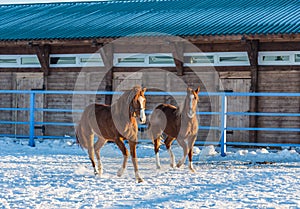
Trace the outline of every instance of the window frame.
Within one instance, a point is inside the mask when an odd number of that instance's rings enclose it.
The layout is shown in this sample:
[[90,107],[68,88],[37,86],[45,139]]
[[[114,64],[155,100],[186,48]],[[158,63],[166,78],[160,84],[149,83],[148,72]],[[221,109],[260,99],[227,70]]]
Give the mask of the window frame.
[[[84,53],[82,54],[50,54],[49,57],[49,65],[51,68],[64,67],[104,67],[103,59],[101,57],[100,54],[90,53]],[[53,57],[74,57],[75,59],[75,64],[51,64],[51,58],[55,58]],[[85,62],[81,62],[81,58],[93,58],[98,55],[100,56],[96,58],[100,58],[100,60],[103,62],[99,62],[98,64],[92,64],[96,62],[91,63]]]
[[[262,51],[258,52],[258,64],[261,65],[269,66],[276,65],[300,65],[300,61],[298,62],[296,62],[296,55],[299,54],[300,56],[300,51]],[[289,61],[264,61],[263,58],[265,56],[289,56]]]
[[[151,53],[147,54],[143,53],[114,53],[113,58],[113,66],[118,67],[175,67],[175,62],[173,63],[163,63],[151,64],[150,61],[150,57],[155,56],[168,56],[173,58],[172,53]],[[117,60],[121,58],[143,58],[144,60],[144,62],[126,62],[122,63]]]
[[0,60],[1,58],[6,59],[16,59],[16,63],[0,63],[0,68],[41,68],[41,67],[40,63],[36,64],[22,64],[21,61],[22,58],[29,58],[27,57],[36,58],[39,62],[37,55],[31,54],[33,55],[0,55]]
[[[250,66],[250,63],[249,58],[247,52],[194,52],[192,53],[184,53],[184,57],[187,56],[204,56],[208,57],[209,56],[213,56],[214,63],[184,63],[184,66]],[[242,61],[237,62],[235,61],[224,62],[220,61],[220,58],[223,57],[240,57],[244,56],[247,57],[247,61],[246,62]]]

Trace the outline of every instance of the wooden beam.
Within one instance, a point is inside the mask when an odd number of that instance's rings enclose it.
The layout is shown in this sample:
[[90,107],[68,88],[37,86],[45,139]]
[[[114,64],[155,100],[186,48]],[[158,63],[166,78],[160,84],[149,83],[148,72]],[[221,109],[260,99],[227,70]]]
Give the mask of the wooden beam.
[[[113,89],[113,85],[112,87],[113,81],[113,44],[108,44],[103,46],[102,46],[99,51],[100,51],[100,55],[103,61],[105,67],[106,73],[107,71],[105,78],[106,85],[105,90],[108,91],[112,91]],[[112,101],[112,95],[105,95],[105,104],[109,104],[110,105]]]
[[[296,34],[264,34],[242,35],[205,35],[185,36],[177,37],[182,39],[191,43],[227,43],[230,41],[240,42],[243,36],[248,40],[259,40],[260,43],[265,42],[291,42],[300,41],[300,33]],[[118,37],[100,37],[98,38],[83,38],[77,39],[79,38],[65,39],[55,39],[33,40],[18,40],[0,41],[0,47],[5,46],[3,47],[12,46],[22,46],[20,45],[26,46],[30,43],[41,45],[49,44],[52,46],[74,46],[87,45],[91,46],[95,40],[98,43],[106,44],[121,39]],[[134,43],[137,41],[144,42],[145,40],[149,43],[163,44],[171,38],[167,36],[166,37],[160,36],[154,36],[152,37],[120,37],[123,39],[125,39]]]
[[184,55],[183,57],[184,51],[184,46],[182,42],[172,42],[170,43],[172,55],[174,60],[174,62],[176,66],[177,75],[180,76],[182,76],[184,73],[183,63]]
[[41,65],[41,68],[45,75],[47,75],[49,74],[50,62],[49,64],[50,56],[50,45],[46,44],[48,45],[41,45],[43,46],[35,45],[33,47],[37,55],[39,61]]
[[251,78],[251,72],[249,71],[229,71],[225,72],[219,72],[219,77],[222,79],[247,79]]
[[[251,84],[250,91],[253,92],[257,92],[258,88],[258,61],[259,41],[257,40],[246,40],[246,48],[248,55],[250,63],[251,79]],[[258,98],[256,97],[250,97],[250,112],[257,112],[258,110]],[[256,142],[258,141],[257,136],[257,131],[250,131],[249,137],[249,141],[252,142]],[[257,116],[250,116],[249,121],[249,127],[257,127]]]

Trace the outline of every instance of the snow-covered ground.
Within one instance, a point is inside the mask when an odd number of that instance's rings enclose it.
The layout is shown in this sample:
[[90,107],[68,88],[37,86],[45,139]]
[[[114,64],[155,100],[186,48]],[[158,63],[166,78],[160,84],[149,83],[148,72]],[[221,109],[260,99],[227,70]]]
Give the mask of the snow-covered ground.
[[[194,163],[197,173],[191,173],[187,170],[187,166],[179,169],[170,169],[169,164],[169,155],[165,149],[160,150],[162,168],[158,171],[155,166],[155,158],[152,144],[138,144],[138,151],[140,172],[146,182],[140,183],[135,183],[131,161],[128,162],[128,168],[123,177],[117,177],[116,173],[122,162],[122,156],[115,144],[106,144],[101,152],[102,160],[104,167],[104,175],[100,178],[95,176],[86,152],[70,141],[64,140],[36,142],[36,148],[29,147],[27,140],[0,139],[0,208],[57,208],[61,209],[68,208],[183,208],[300,208],[300,156],[296,149],[285,150],[255,149],[229,149],[226,157],[220,157],[218,147],[208,146],[195,148]],[[174,144],[173,150],[178,160],[182,153],[181,148]]]

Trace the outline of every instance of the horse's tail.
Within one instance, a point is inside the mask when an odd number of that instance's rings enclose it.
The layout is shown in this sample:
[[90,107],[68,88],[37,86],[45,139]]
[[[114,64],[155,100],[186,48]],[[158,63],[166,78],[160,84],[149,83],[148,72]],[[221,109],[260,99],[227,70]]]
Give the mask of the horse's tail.
[[79,123],[75,129],[76,142],[83,150],[83,147],[81,143],[80,144],[80,139],[82,136],[81,132],[82,132],[81,124]]

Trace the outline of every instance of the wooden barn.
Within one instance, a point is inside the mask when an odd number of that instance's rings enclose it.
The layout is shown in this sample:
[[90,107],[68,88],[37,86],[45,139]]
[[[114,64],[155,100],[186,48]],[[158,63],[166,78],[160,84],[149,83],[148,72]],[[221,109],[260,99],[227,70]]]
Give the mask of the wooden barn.
[[[50,90],[118,90],[136,84],[141,84],[154,91],[183,91],[188,86],[195,88],[200,85],[203,92],[231,91],[238,92],[300,92],[300,0],[255,0],[251,1],[237,0],[141,0],[61,3],[0,5],[0,90],[29,90],[33,89]],[[280,112],[300,113],[300,97],[233,97],[228,102],[228,111],[253,112]],[[227,134],[228,141],[283,143],[300,143],[300,132],[244,131],[234,131]],[[228,125],[243,127],[279,127],[300,128],[300,117],[246,116],[228,117]],[[71,108],[74,103],[73,96],[66,94],[44,94],[37,97],[36,107],[45,108]],[[2,94],[0,101],[1,107],[28,107],[28,95],[16,94]],[[39,112],[36,121],[73,122],[73,115],[69,112]],[[43,129],[37,129],[38,135],[74,135],[73,127],[45,125]],[[1,124],[0,133],[21,135],[28,134],[28,127],[18,124]],[[28,121],[28,113],[24,111],[0,111],[0,120]],[[200,97],[199,111],[218,111],[218,98],[208,97]],[[93,101],[111,103],[112,96],[95,95],[89,96],[78,97],[79,106],[84,106]],[[148,105],[149,109],[162,102],[176,103],[178,101],[170,96],[149,96]],[[218,141],[218,134],[213,131],[203,130],[199,135],[199,140]],[[201,127],[218,123],[218,119],[210,115],[199,115]]]

